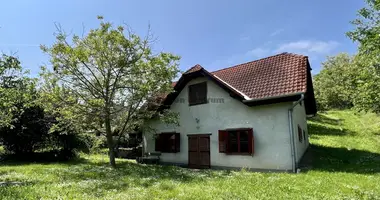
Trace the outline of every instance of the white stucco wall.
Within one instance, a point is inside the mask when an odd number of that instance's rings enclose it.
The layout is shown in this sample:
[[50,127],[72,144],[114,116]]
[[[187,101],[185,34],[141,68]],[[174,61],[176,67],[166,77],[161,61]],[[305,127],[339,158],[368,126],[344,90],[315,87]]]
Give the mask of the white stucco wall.
[[[296,159],[297,163],[299,162],[306,150],[309,145],[309,141],[308,134],[307,126],[306,111],[304,106],[304,102],[302,102],[302,105],[299,104],[294,108],[293,113],[293,124],[294,134],[294,138],[296,153]],[[305,131],[305,139],[303,139],[300,143],[298,136],[298,124],[301,128],[301,129]]]
[[[225,101],[222,103],[210,103],[193,106],[189,106],[187,101],[188,97],[188,88],[186,85],[170,108],[175,112],[179,112],[180,116],[179,122],[181,126],[168,125],[161,123],[158,120],[149,122],[149,126],[156,129],[156,133],[165,132],[179,132],[181,136],[180,153],[162,153],[161,161],[164,162],[188,164],[188,145],[187,134],[211,134],[210,141],[211,166],[238,167],[242,167],[254,169],[265,169],[288,170],[292,169],[291,160],[291,154],[288,115],[288,109],[292,103],[283,103],[261,106],[249,107],[235,99],[231,98],[227,92],[206,78],[199,78],[191,81],[188,85],[205,81],[207,81],[208,98],[221,98]],[[219,153],[218,136],[218,130],[228,129],[226,128],[253,128],[254,136],[254,156],[227,155],[223,153]],[[154,132],[144,132],[144,144],[146,152],[154,152]],[[195,121],[199,118],[199,124]],[[181,103],[180,99],[186,101]],[[295,113],[300,111],[296,110]]]

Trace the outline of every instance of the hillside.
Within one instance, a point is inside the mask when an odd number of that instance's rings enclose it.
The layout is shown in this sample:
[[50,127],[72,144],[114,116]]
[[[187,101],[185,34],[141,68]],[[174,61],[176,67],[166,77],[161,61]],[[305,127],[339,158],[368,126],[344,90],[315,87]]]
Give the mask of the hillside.
[[[374,114],[358,114],[352,111],[330,111],[326,113],[320,113],[308,122],[308,129],[309,127],[311,146],[305,159],[306,163],[314,169],[332,171],[363,173],[370,172],[380,172],[380,117]],[[307,157],[312,156],[312,159]]]
[[177,167],[142,165],[137,164],[133,161],[123,160],[118,160],[119,168],[115,170],[110,168],[107,163],[108,159],[105,155],[97,155],[83,156],[84,159],[67,163],[5,163],[0,166],[0,199],[92,199],[96,198],[105,199],[380,199],[380,117],[373,114],[357,115],[351,111],[330,111],[326,113],[321,113],[316,117],[309,121],[310,138],[311,146],[307,155],[304,160],[303,167],[300,174],[280,173],[259,173],[249,172],[243,168],[241,171],[191,170]]

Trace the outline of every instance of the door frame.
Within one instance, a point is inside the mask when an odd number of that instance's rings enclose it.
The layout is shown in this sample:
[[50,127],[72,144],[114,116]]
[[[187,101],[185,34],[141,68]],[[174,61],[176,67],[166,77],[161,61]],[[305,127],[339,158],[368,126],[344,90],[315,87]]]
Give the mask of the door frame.
[[[199,141],[199,136],[200,137],[208,137],[209,147],[209,152],[208,150],[209,158],[209,163],[208,167],[203,167],[206,168],[211,168],[211,144],[210,146],[211,142],[210,139],[212,134],[208,133],[210,134],[205,133],[207,134],[187,134],[188,139],[188,143],[189,143],[189,138],[192,137],[197,137]],[[190,150],[189,152],[190,146],[188,145],[188,150],[187,148],[188,154],[188,165],[190,169]],[[199,142],[198,143],[198,153],[199,151]],[[201,167],[201,165],[198,166]]]

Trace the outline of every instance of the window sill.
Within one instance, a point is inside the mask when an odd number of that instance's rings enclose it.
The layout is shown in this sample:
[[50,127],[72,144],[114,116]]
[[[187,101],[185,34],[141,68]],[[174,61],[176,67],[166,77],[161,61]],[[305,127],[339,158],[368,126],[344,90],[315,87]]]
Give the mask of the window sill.
[[227,155],[238,155],[247,156],[251,156],[254,154],[248,153],[224,153]]

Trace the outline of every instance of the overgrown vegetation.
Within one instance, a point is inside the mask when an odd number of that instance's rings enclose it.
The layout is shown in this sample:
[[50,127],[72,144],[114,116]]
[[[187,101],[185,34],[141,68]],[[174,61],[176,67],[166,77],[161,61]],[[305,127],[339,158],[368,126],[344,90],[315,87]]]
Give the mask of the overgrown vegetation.
[[[51,150],[49,161],[58,154],[68,159],[74,157],[77,150],[87,150],[92,142],[84,139],[83,134],[79,134],[76,130],[69,126],[62,126],[62,123],[58,124],[57,116],[45,111],[43,105],[40,101],[40,94],[36,86],[36,79],[29,78],[23,69],[17,57],[5,55],[0,56],[0,143],[8,154],[15,154],[13,155],[8,155],[7,158],[28,159],[36,158],[34,153],[39,152],[39,155],[44,151],[46,155]],[[53,125],[61,127],[60,129],[52,129]],[[38,157],[42,159],[46,156]]]
[[355,29],[347,33],[347,36],[359,44],[359,51],[352,57],[346,54],[340,54],[334,57],[330,57],[323,63],[321,72],[316,76],[314,81],[316,93],[316,98],[320,109],[328,109],[335,108],[340,109],[353,107],[358,110],[380,113],[380,61],[379,57],[380,53],[380,0],[366,0],[368,5],[358,11],[358,18],[351,22]]
[[309,122],[311,147],[308,155],[304,161],[307,165],[303,167],[300,174],[278,173],[260,173],[250,172],[245,169],[239,171],[193,170],[175,167],[137,164],[133,161],[127,160],[118,160],[119,164],[117,170],[109,167],[106,155],[95,155],[85,156],[80,160],[63,163],[45,163],[41,164],[5,163],[0,166],[0,199],[97,199],[239,199],[380,199],[380,140],[379,129],[380,117],[373,114],[358,114],[348,111],[330,111],[319,115]]
[[314,76],[313,83],[315,90],[315,95],[318,102],[318,110],[343,109],[352,108],[354,104],[353,103],[354,88],[355,86],[353,82],[355,75],[353,60],[353,57],[347,54],[343,53],[333,57],[328,57],[326,61],[322,65],[322,70],[318,74]]

